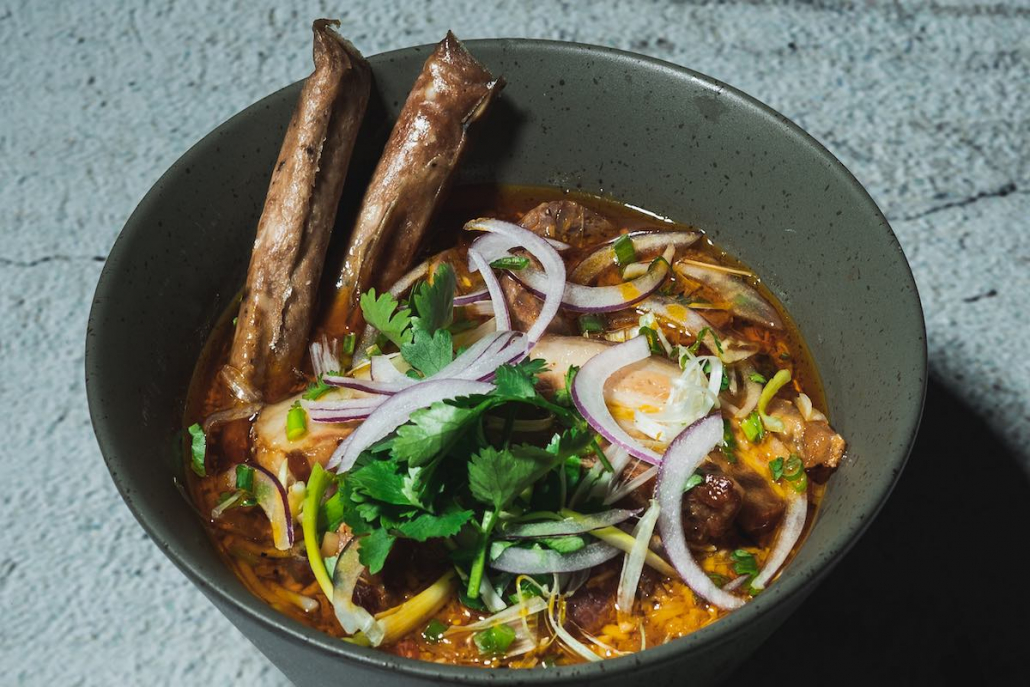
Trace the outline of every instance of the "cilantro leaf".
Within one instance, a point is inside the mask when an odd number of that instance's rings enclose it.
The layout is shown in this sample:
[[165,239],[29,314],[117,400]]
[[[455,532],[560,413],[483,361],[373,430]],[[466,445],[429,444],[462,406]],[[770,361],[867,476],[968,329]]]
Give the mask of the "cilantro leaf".
[[455,535],[474,515],[473,510],[465,510],[452,505],[449,509],[438,515],[423,513],[405,522],[398,524],[395,529],[400,536],[422,542],[430,538],[447,537]]
[[396,539],[384,529],[376,529],[369,534],[361,538],[359,542],[359,561],[367,567],[370,574],[377,574],[382,568]]
[[441,263],[436,268],[433,275],[431,284],[421,283],[412,292],[411,301],[418,315],[420,326],[431,335],[435,334],[438,330],[447,327],[452,322],[453,302],[456,284],[456,279],[454,271],[448,263]]
[[473,456],[468,466],[470,490],[474,498],[483,503],[493,506],[496,511],[504,510],[527,487],[558,465],[563,464],[566,458],[583,450],[589,445],[592,438],[589,432],[571,430],[556,436],[547,449],[525,444],[501,450],[488,446]]
[[497,395],[513,399],[526,399],[535,397],[537,393],[535,387],[538,380],[536,376],[547,367],[547,363],[541,359],[525,360],[517,365],[503,365],[497,368],[494,381]]
[[392,294],[387,292],[377,297],[374,287],[361,296],[359,301],[365,321],[398,347],[411,340],[411,312],[408,308],[398,309],[398,303]]
[[413,367],[419,370],[426,377],[436,374],[453,360],[453,346],[451,333],[445,329],[437,329],[433,335],[422,328],[420,319],[410,340],[400,346],[402,356]]
[[[319,375],[316,381],[310,384],[302,395],[305,400],[317,400],[334,388],[333,386],[326,384],[323,380],[323,376]],[[335,372],[329,372],[330,375],[337,375],[340,373],[333,371]]]
[[395,460],[374,460],[348,475],[347,479],[353,489],[375,500],[396,505],[421,507],[422,504],[412,483],[417,477],[408,472],[403,474],[398,471],[400,467]]
[[436,402],[427,408],[418,410],[411,414],[409,423],[399,427],[391,446],[391,454],[395,459],[406,460],[409,464],[416,467],[424,464],[453,444],[461,435],[472,421],[476,419],[482,411],[481,407],[467,408],[444,402]]
[[507,449],[500,450],[487,446],[473,456],[468,466],[470,490],[475,499],[483,503],[493,506],[495,510],[500,511],[507,507],[540,470],[537,461],[531,458],[517,460],[512,452]]

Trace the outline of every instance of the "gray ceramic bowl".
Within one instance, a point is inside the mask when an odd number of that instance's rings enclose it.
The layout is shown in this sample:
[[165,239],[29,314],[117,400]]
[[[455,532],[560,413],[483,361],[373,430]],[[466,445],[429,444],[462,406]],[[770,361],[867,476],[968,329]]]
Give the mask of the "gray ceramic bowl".
[[[199,520],[177,486],[183,471],[176,445],[192,367],[213,324],[241,286],[270,171],[299,89],[298,83],[275,93],[226,122],[190,150],[157,183],[130,218],[110,254],[97,289],[86,341],[87,390],[94,428],[114,482],[134,514],[159,547],[251,641],[297,684],[324,684],[326,674],[345,678],[352,684],[567,684],[588,680],[593,685],[707,684],[725,676],[796,608],[863,532],[885,501],[907,457],[920,418],[926,371],[925,331],[919,300],[905,257],[886,220],[859,184],[829,152],[782,116],[721,82],[664,62],[598,47],[524,40],[469,41],[470,50],[510,83],[463,167],[460,181],[555,185],[604,194],[695,225],[760,272],[797,321],[820,367],[834,425],[849,441],[848,458],[831,481],[825,505],[806,545],[779,581],[745,608],[690,636],[629,657],[560,669],[500,672],[422,663],[343,643],[285,618],[247,592],[216,556]],[[377,92],[352,169],[347,203],[353,203],[355,181],[369,174],[382,140],[430,48],[416,47],[372,57]]]

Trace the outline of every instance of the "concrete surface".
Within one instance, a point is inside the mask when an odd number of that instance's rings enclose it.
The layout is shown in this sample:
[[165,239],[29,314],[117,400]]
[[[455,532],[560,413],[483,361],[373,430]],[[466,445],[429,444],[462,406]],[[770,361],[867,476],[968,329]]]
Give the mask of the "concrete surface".
[[928,417],[923,433],[982,431],[991,455],[969,455],[969,469],[990,469],[991,459],[1019,463],[1007,479],[1022,480],[1030,466],[1030,364],[1025,353],[1030,331],[1026,311],[1030,286],[1030,2],[1005,0],[993,3],[859,2],[574,2],[226,2],[209,0],[25,3],[0,3],[0,384],[4,480],[0,558],[0,684],[64,684],[277,685],[286,682],[186,581],[146,538],[113,490],[91,433],[83,385],[83,339],[89,304],[103,261],[125,219],[156,178],[189,146],[230,115],[309,71],[309,21],[316,16],[340,16],[344,31],[366,54],[436,40],[450,27],[461,37],[528,36],[591,42],[650,54],[711,74],[763,100],[810,131],[853,171],[889,217],[911,261],[926,309],[932,371],[931,408],[945,403],[953,413]]

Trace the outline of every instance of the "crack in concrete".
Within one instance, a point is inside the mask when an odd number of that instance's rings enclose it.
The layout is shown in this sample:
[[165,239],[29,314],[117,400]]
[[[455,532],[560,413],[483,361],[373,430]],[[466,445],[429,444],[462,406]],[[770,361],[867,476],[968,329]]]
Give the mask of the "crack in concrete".
[[961,200],[949,202],[933,207],[921,212],[889,219],[889,221],[914,221],[936,213],[955,208],[968,206],[984,199],[1005,197],[1012,194],[1025,194],[1029,191],[1018,189],[1014,182],[1010,182],[992,191],[982,191]]
[[0,266],[9,266],[14,267],[29,268],[52,262],[71,262],[88,261],[102,263],[106,262],[106,257],[97,255],[93,256],[77,256],[61,255],[56,255],[44,256],[33,260],[23,261],[4,257],[0,257]]

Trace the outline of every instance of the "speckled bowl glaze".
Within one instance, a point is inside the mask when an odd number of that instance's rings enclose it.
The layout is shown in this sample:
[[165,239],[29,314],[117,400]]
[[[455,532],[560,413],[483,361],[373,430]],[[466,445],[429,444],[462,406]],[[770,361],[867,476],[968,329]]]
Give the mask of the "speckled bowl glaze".
[[[820,367],[834,425],[849,441],[848,457],[831,482],[825,505],[806,545],[779,581],[743,609],[692,635],[632,656],[590,664],[534,671],[492,671],[423,663],[344,643],[285,618],[250,594],[219,560],[197,516],[178,487],[183,469],[177,447],[187,386],[199,352],[216,319],[241,287],[270,171],[300,87],[297,83],[268,97],[226,122],[185,154],[154,186],[128,221],[110,255],[96,291],[86,342],[87,391],[95,432],[114,481],[127,504],[160,548],[263,653],[297,684],[325,684],[325,675],[367,686],[394,684],[481,684],[702,685],[724,678],[797,607],[863,532],[887,498],[905,462],[920,419],[926,374],[925,330],[918,295],[902,250],[883,215],[859,184],[833,156],[792,123],[755,100],[715,80],[668,63],[599,47],[525,40],[469,41],[471,52],[510,82],[464,163],[459,182],[546,184],[603,194],[697,226],[757,270],[795,318]],[[352,208],[393,119],[430,48],[416,47],[372,57],[377,91],[352,166],[345,203]]]

